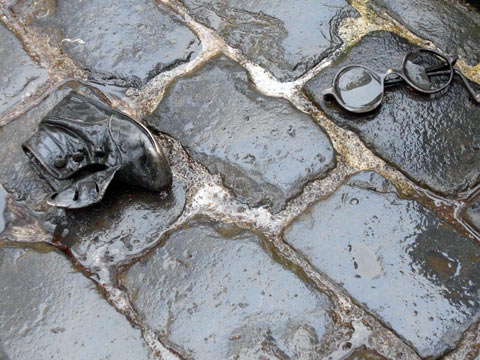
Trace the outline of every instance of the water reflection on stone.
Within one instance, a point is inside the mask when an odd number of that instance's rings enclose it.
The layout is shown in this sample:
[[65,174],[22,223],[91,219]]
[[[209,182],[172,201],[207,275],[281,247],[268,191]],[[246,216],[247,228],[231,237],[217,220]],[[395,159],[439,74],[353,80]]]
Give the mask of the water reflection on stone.
[[478,197],[472,201],[464,212],[463,217],[480,232],[480,197]]
[[224,57],[219,57],[209,62],[201,69],[189,77],[180,79],[173,85],[156,110],[147,120],[150,125],[161,131],[165,131],[179,140],[193,158],[203,164],[212,172],[221,174],[225,184],[234,191],[237,197],[252,206],[268,206],[276,213],[284,206],[288,199],[299,193],[307,182],[324,174],[335,165],[334,151],[328,138],[309,116],[295,109],[286,100],[265,96],[254,90],[249,84],[247,73],[240,65]]
[[134,6],[127,0],[75,1],[55,1],[53,7],[50,0],[40,1],[18,1],[12,8],[17,15],[26,19],[40,32],[47,35],[81,66],[89,71],[93,79],[122,86],[140,87],[148,80],[163,71],[168,70],[188,61],[198,54],[200,48],[198,39],[190,29],[181,23],[172,11],[166,7],[149,0],[136,1]]
[[330,323],[328,312],[330,304],[326,296],[311,289],[291,272],[274,261],[261,249],[258,236],[235,227],[198,220],[175,232],[168,238],[165,244],[143,260],[134,264],[125,274],[121,282],[128,290],[135,306],[146,319],[150,325],[170,341],[184,349],[180,351],[197,359],[254,358],[272,357],[284,359],[291,358],[314,359],[320,355],[322,339]]
[[40,67],[31,60],[23,48],[22,43],[2,24],[0,24],[0,72],[1,76],[0,89],[0,115],[9,108],[17,104],[23,97],[28,96],[47,80],[48,76],[47,70]]
[[[365,36],[333,64],[307,83],[306,90],[315,101],[336,123],[357,133],[366,144],[382,157],[396,166],[421,185],[425,185],[438,192],[452,195],[473,186],[480,177],[480,108],[471,98],[463,83],[456,77],[445,92],[430,96],[420,94],[404,83],[387,89],[380,107],[368,114],[352,114],[332,102],[325,102],[322,96],[322,91],[330,86],[335,75],[342,67],[350,65],[363,65],[382,73],[390,68],[399,68],[406,53],[415,47],[402,37],[385,31],[375,31]],[[480,85],[476,84],[476,88],[480,91]]]
[[230,45],[240,48],[246,56],[256,63],[266,68],[283,81],[290,81],[300,76],[319,62],[323,58],[341,45],[342,41],[339,36],[339,29],[342,22],[349,17],[358,17],[357,11],[344,0],[299,0],[292,2],[285,2],[281,0],[265,0],[247,1],[225,0],[183,0],[185,4],[197,20],[217,30],[226,40]]
[[[11,248],[0,248],[0,331],[1,335],[0,352],[1,359],[35,359],[41,360],[54,359],[153,359],[153,355],[141,338],[140,330],[133,328],[123,315],[119,313],[102,298],[92,282],[71,267],[71,263],[63,255],[56,252],[41,252]],[[2,351],[7,355],[3,358]]]
[[[369,190],[375,183],[369,186],[365,183],[366,174],[360,174],[363,186],[354,177],[349,183],[342,186],[328,199],[315,205],[309,212],[299,217],[285,233],[285,240],[304,255],[313,265],[342,285],[359,301],[375,312],[397,332],[415,346],[422,356],[437,356],[455,344],[464,329],[477,318],[480,308],[478,296],[480,281],[476,275],[480,270],[480,249],[469,239],[463,237],[414,201],[399,199],[395,193]],[[352,198],[358,199],[358,204],[351,205]]]
[[107,192],[106,197],[102,202],[89,208],[67,211],[65,219],[61,220],[62,243],[68,246],[83,265],[95,271],[97,267],[104,266],[108,267],[120,264],[130,257],[142,252],[153,242],[158,241],[162,233],[180,216],[185,204],[185,183],[180,179],[174,177],[173,189],[160,194],[117,183]]

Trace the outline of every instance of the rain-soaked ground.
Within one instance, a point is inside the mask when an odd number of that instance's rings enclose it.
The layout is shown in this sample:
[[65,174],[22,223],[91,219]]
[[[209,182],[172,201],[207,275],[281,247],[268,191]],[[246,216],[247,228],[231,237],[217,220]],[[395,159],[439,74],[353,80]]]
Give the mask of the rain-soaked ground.
[[[480,359],[480,106],[475,104],[458,78],[440,95],[422,96],[403,84],[388,88],[380,109],[354,117],[320,95],[340,68],[354,63],[382,72],[399,66],[406,51],[425,46],[460,56],[456,65],[480,92],[480,5],[475,0],[313,0],[283,1],[183,0],[98,1],[3,0],[0,9],[0,359],[352,359]],[[173,189],[160,195],[114,182],[101,203],[82,210],[61,210],[47,206],[45,199],[52,189],[34,173],[20,145],[35,132],[39,121],[73,90],[99,99],[141,121],[152,130],[165,151],[174,173]]]

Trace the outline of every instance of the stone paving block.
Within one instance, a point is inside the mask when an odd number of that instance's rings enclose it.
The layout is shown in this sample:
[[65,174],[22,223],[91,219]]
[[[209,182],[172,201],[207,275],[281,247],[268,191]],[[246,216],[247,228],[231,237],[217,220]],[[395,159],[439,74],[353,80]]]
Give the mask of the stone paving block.
[[463,215],[464,218],[479,231],[480,231],[480,197],[477,197],[477,198],[473,200],[465,211]]
[[63,232],[62,243],[68,246],[84,266],[91,267],[101,265],[109,266],[122,262],[131,255],[139,254],[154,241],[158,241],[163,231],[177,219],[184,209],[185,201],[186,183],[174,176],[173,190],[160,194],[122,184],[112,184],[105,197],[101,202],[87,208],[67,211],[64,218],[58,221],[62,224]]
[[[438,192],[452,194],[468,188],[478,181],[480,174],[480,106],[474,103],[461,81],[456,79],[444,94],[429,96],[419,94],[404,84],[387,89],[381,107],[368,114],[352,114],[342,109],[334,102],[325,102],[321,95],[321,91],[331,86],[333,77],[340,68],[353,64],[363,65],[381,73],[393,67],[398,69],[406,52],[414,47],[404,39],[391,33],[381,31],[370,33],[352,48],[337,62],[306,84],[306,90],[316,103],[336,122],[340,125],[357,132],[364,142],[387,161],[396,165],[409,176],[420,184],[425,185]],[[480,87],[477,83],[477,88],[480,92]]]
[[261,247],[257,236],[227,224],[213,224],[203,220],[197,220],[171,234],[164,245],[156,249],[146,258],[136,263],[122,276],[121,283],[129,292],[135,307],[145,318],[147,322],[165,338],[183,348],[182,354],[197,359],[291,359],[317,359],[321,354],[322,339],[331,321],[329,316],[330,302],[326,296],[311,289],[291,272],[274,261]]
[[220,57],[213,60],[191,76],[178,80],[170,89],[157,109],[146,121],[157,130],[166,132],[179,139],[193,158],[206,166],[212,172],[223,175],[225,185],[233,190],[239,198],[253,206],[267,205],[277,212],[283,207],[288,199],[299,193],[306,182],[324,175],[334,164],[334,151],[328,138],[309,116],[293,108],[290,103],[282,99],[267,97],[250,88],[246,72],[241,66],[224,57]]
[[468,10],[467,8],[460,6],[460,2],[456,0],[374,0],[375,3],[385,8],[390,15],[420,37],[430,40],[437,46],[449,54],[458,54],[470,64],[475,65],[480,62],[480,54],[478,45],[480,42],[480,12],[473,10]]
[[7,193],[1,185],[0,186],[0,235],[5,229],[6,223],[8,222],[7,213]]
[[99,294],[94,284],[80,273],[73,271],[70,262],[60,254],[55,252],[41,253],[35,251],[10,248],[0,248],[0,329],[0,355],[2,359],[28,360],[33,358],[38,360],[47,359],[153,359],[151,352],[142,339],[140,330],[133,328],[126,319],[105,301]]
[[[285,232],[284,240],[302,253],[311,264],[340,284],[356,299],[374,313],[397,333],[413,345],[421,356],[438,356],[454,346],[461,336],[463,331],[478,318],[480,307],[479,293],[480,249],[473,241],[459,234],[415,201],[401,199],[393,192],[382,192],[375,184],[365,187],[358,182],[350,182],[340,187],[330,198],[316,204],[306,213],[300,216]],[[372,173],[360,173],[360,177],[365,181]]]
[[25,51],[21,42],[17,37],[1,24],[0,25],[0,114],[4,112],[19,102],[25,97],[29,95],[48,79],[48,72],[32,61],[28,54]]
[[269,70],[282,81],[291,81],[305,73],[343,43],[338,35],[339,26],[344,19],[348,17],[357,16],[357,12],[344,0],[300,0],[287,2],[280,0],[237,1],[233,0],[183,0],[188,9],[198,21],[214,29],[232,46],[240,49],[249,59]]
[[153,0],[142,0],[138,1],[120,0],[73,1],[61,0],[56,2],[56,7],[43,4],[43,11],[33,12],[32,5],[41,8],[43,2],[52,3],[46,0],[34,4],[22,3],[12,8],[32,21],[34,25],[50,36],[61,46],[63,50],[83,68],[90,70],[94,79],[114,83],[118,85],[138,87],[157,74],[186,62],[198,54],[200,47],[199,40],[190,29],[179,21],[171,10]]
[[[83,209],[65,211],[46,204],[45,199],[53,191],[46,182],[37,175],[21,148],[21,144],[35,132],[41,119],[65,98],[73,89],[68,86],[54,93],[38,106],[29,111],[18,119],[0,129],[0,142],[3,148],[0,154],[0,184],[16,199],[35,212],[43,225],[52,230],[57,226],[56,233],[64,244],[68,245],[84,266],[92,266],[90,270],[95,271],[95,266],[102,265],[109,267],[124,261],[128,257],[143,251],[153,241],[157,241],[161,233],[179,217],[185,205],[186,183],[175,176],[172,191],[156,193],[126,185],[114,181],[108,189],[104,199],[99,204]],[[88,88],[83,87],[79,89],[90,96],[95,96]]]

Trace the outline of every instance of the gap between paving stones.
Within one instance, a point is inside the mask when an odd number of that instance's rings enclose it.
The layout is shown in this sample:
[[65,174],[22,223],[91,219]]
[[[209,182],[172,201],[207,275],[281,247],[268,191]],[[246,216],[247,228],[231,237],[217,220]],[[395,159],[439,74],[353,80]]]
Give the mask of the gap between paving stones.
[[[300,111],[310,114],[328,134],[336,151],[340,153],[347,164],[358,171],[365,170],[374,170],[392,182],[399,191],[406,196],[414,198],[446,220],[457,229],[476,239],[480,239],[480,234],[470,226],[464,226],[464,222],[457,216],[465,206],[464,199],[469,195],[461,194],[458,199],[445,198],[418,186],[397,169],[389,165],[367,148],[357,135],[340,127],[328,119],[322,111],[314,106],[301,92],[303,85],[342,54],[344,50],[352,46],[370,31],[383,29],[398,33],[414,43],[423,46],[432,46],[431,42],[423,40],[404,28],[397,22],[387,15],[381,15],[366,6],[369,1],[350,1],[362,16],[360,18],[347,20],[347,24],[341,27],[341,36],[344,40],[344,45],[299,79],[293,82],[281,83],[268,71],[246,59],[240,51],[229,46],[214,31],[203,25],[196,22],[190,15],[183,5],[174,0],[158,0],[182,16],[185,22],[199,37],[208,39],[212,47],[217,49],[207,59],[222,53],[243,66],[249,74],[251,81],[260,92],[268,96],[283,98],[290,101]],[[173,81],[173,77],[166,78],[160,74],[161,84],[162,88],[156,91],[161,95],[153,100],[150,96],[151,89],[146,93],[136,93],[154,107],[146,109],[149,114],[160,102],[167,86]],[[378,24],[371,22],[379,18],[383,20]]]
[[[272,94],[270,90],[275,89],[274,91],[278,89],[278,82],[267,72],[259,67],[252,64],[246,60],[241,57],[237,51],[229,47],[224,45],[223,53],[238,62],[242,64],[249,72],[252,78],[254,83],[260,91],[269,95],[280,97],[289,98],[287,99],[293,102],[288,95],[289,91],[295,88],[295,86],[288,83],[282,83],[283,87],[279,92]],[[398,176],[395,182],[401,182],[398,180],[407,180],[402,176]],[[270,78],[266,80],[261,78],[262,75],[266,75]],[[385,173],[385,166],[382,166],[380,173]],[[264,80],[263,83],[256,81],[259,77],[262,80]],[[300,110],[305,111],[303,108],[294,103]],[[414,189],[418,192],[420,189],[413,185]],[[378,172],[379,168],[378,165],[374,167]],[[224,218],[225,211],[220,211]],[[216,192],[215,190],[211,195],[215,196]],[[203,199],[203,195],[197,197],[200,199]],[[373,155],[371,156],[376,160],[379,160]],[[332,127],[334,127],[333,123],[328,124]],[[182,13],[186,13],[184,9],[182,9]],[[371,166],[367,166],[367,168],[371,169]],[[327,130],[330,135],[332,132]],[[308,78],[308,74],[307,74],[305,78]],[[171,4],[170,1],[166,3]],[[266,87],[267,91],[264,91]],[[392,170],[391,168],[387,170]],[[207,196],[207,198],[211,196]]]
[[[283,86],[274,86],[279,84],[273,77],[273,76],[263,69],[249,62],[241,56],[238,51],[223,44],[223,53],[238,62],[246,68],[253,79],[254,83],[260,91],[268,95],[286,98],[296,105],[300,110],[305,111],[303,107],[296,104],[288,95],[292,93],[292,90],[298,90],[305,81],[316,73],[319,68],[327,65],[321,64],[310,73],[307,73],[299,82],[300,85],[296,86],[291,83],[282,83]],[[391,179],[391,176],[386,176],[396,184],[405,182],[413,188],[407,190],[418,192],[424,192],[423,189],[420,189],[409,181],[404,176],[396,174],[395,179]],[[370,153],[375,162],[380,163],[375,165],[374,169],[383,174],[389,174],[393,169],[385,165],[383,161],[378,161],[378,158],[374,155]],[[182,8],[180,8],[181,13],[186,18],[188,25],[194,24],[196,25],[191,27],[196,31],[198,31],[199,25],[193,21],[186,11]],[[339,130],[331,121],[328,126],[333,130]],[[223,218],[225,214],[225,208],[220,212]],[[324,122],[326,120],[323,114],[315,118],[321,117]],[[361,152],[364,155],[365,150],[369,152],[367,149],[363,148]],[[203,200],[203,196],[200,195],[196,198]],[[171,5],[172,2],[166,1],[165,4]],[[265,81],[265,76],[262,78],[262,75],[268,75]],[[333,131],[326,130],[331,135]],[[213,191],[213,196],[216,196],[216,191]],[[178,7],[171,7],[178,11]],[[259,79],[263,80],[263,82],[255,81]],[[365,168],[371,169],[372,165]],[[271,89],[275,89],[273,95]],[[399,188],[404,189],[404,185]],[[200,34],[197,32],[197,35],[201,36]],[[301,105],[302,103],[306,102],[300,101]],[[207,199],[211,196],[207,195]],[[279,91],[276,90],[280,87]],[[328,59],[326,63],[329,63]],[[353,153],[359,153],[355,151]],[[159,101],[154,102],[158,103]],[[163,91],[161,95],[163,95]],[[206,200],[207,204],[208,200]],[[384,166],[377,166],[382,165]]]
[[[413,184],[395,169],[386,164],[367,149],[356,135],[342,129],[331,122],[317,109],[298,93],[303,84],[327,66],[349,46],[373,29],[384,28],[376,25],[372,27],[369,21],[364,21],[363,13],[359,21],[348,24],[354,28],[362,28],[366,23],[365,32],[353,40],[349,41],[340,49],[301,78],[291,83],[280,83],[268,72],[246,60],[239,51],[224,44],[222,39],[211,30],[195,22],[182,7],[176,6],[169,1],[161,1],[185,17],[188,26],[192,28],[202,41],[202,53],[190,63],[182,65],[176,69],[160,75],[153,79],[140,91],[133,90],[126,93],[132,97],[139,99],[142,105],[138,106],[144,110],[154,108],[162,98],[165,87],[170,83],[182,75],[195,70],[217,54],[223,53],[238,62],[246,68],[258,89],[267,95],[286,98],[302,111],[312,114],[317,121],[329,134],[336,149],[345,157],[346,165],[339,161],[338,167],[330,172],[325,179],[314,181],[306,186],[302,194],[289,202],[286,209],[279,218],[284,218],[278,222],[280,230],[286,213],[299,214],[313,202],[332,193],[347,177],[361,170],[373,169],[377,171],[395,184],[404,194],[411,195],[417,193],[424,195],[425,191]],[[227,212],[223,202],[221,207],[217,206],[211,200],[217,196],[219,188],[228,196],[232,196],[222,186],[218,177],[213,184],[200,188],[194,198],[199,209],[207,207],[206,213],[225,220],[227,218],[249,228],[251,223],[248,214],[233,212],[232,216],[225,216]],[[261,213],[260,221],[256,221],[255,227],[262,229],[261,223],[269,223],[269,229],[272,222],[271,214],[264,209],[248,209],[251,215]],[[131,111],[124,110],[133,116],[139,114],[130,104],[125,107]],[[48,64],[48,68],[56,75],[57,65]],[[475,74],[476,67],[465,71],[467,75]],[[438,199],[439,203],[448,203],[448,200]],[[352,4],[360,11],[361,6],[356,3]],[[394,33],[402,27],[396,25]],[[324,190],[324,194],[319,194],[319,190]],[[123,101],[116,101],[117,105],[122,103]],[[434,204],[430,206],[436,208],[438,204]],[[186,216],[180,223],[190,217]],[[346,30],[344,35],[349,34]]]
[[48,72],[48,79],[24,100],[5,112],[0,119],[0,128],[16,118],[29,109],[41,102],[45,97],[67,81],[73,78],[80,80],[87,80],[85,72],[77,67],[70,58],[62,53],[60,49],[50,45],[49,40],[38,35],[24,24],[9,10],[10,2],[0,3],[0,20],[21,42],[26,52],[34,62],[45,68]]

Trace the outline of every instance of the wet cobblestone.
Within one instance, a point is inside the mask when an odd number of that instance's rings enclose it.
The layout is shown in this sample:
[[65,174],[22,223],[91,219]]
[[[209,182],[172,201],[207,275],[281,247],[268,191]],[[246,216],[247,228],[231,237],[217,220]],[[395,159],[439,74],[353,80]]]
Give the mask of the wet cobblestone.
[[480,63],[480,55],[478,51],[478,45],[480,42],[480,20],[476,11],[469,11],[458,3],[450,0],[375,0],[375,2],[384,7],[391,16],[404,25],[416,34],[426,39],[430,40],[446,53],[452,55],[459,55],[473,65]]
[[469,205],[465,211],[463,215],[465,219],[479,231],[480,231],[480,198],[477,197],[477,198],[472,201]]
[[140,86],[156,75],[190,60],[199,52],[199,39],[166,7],[157,4],[152,0],[137,1],[133,7],[131,2],[126,0],[116,1],[60,1],[54,2],[44,1],[23,4],[19,3],[12,8],[16,13],[27,18],[41,33],[46,35],[83,68],[87,70],[93,80],[115,84],[121,86]]
[[4,26],[0,24],[0,37],[2,40],[0,44],[0,76],[2,80],[0,84],[0,114],[34,92],[47,78],[47,71],[36,64],[28,55],[24,50],[20,41]]
[[211,61],[202,69],[191,76],[177,81],[168,92],[154,113],[146,122],[159,131],[164,131],[175,137],[185,146],[192,157],[203,164],[211,171],[222,175],[225,185],[234,190],[235,194],[252,206],[267,206],[278,212],[285,204],[288,199],[298,194],[308,181],[321,176],[334,166],[334,154],[330,141],[323,131],[306,115],[293,108],[287,101],[264,96],[249,86],[246,70],[224,56]]
[[239,2],[231,0],[217,0],[213,1],[197,0],[183,0],[187,7],[201,23],[213,28],[231,45],[240,49],[251,60],[267,69],[283,81],[291,81],[303,74],[317,64],[327,55],[340,46],[342,41],[338,34],[340,25],[346,18],[358,16],[356,12],[345,0],[329,0],[325,1],[311,0],[303,0],[292,3],[286,3],[280,0],[271,1]]
[[29,359],[33,356],[37,359],[68,359],[73,355],[77,359],[130,359],[134,358],[153,359],[152,351],[142,341],[140,331],[132,327],[125,318],[111,307],[102,299],[94,285],[80,273],[73,270],[69,261],[59,253],[9,248],[0,248],[0,275],[2,282],[0,289],[0,322],[2,359]]
[[312,359],[322,353],[322,339],[330,322],[329,313],[329,302],[327,296],[314,292],[292,273],[271,259],[260,247],[258,236],[230,225],[205,223],[200,220],[189,224],[171,235],[163,246],[158,248],[148,257],[133,265],[124,276],[122,283],[128,290],[135,306],[153,327],[170,341],[182,348],[181,352],[190,357],[205,359],[246,358]]
[[379,109],[365,115],[350,114],[332,102],[326,102],[321,95],[321,91],[331,86],[334,75],[342,67],[354,64],[363,65],[382,73],[393,67],[398,70],[407,51],[416,48],[403,38],[388,32],[373,32],[364,37],[337,62],[307,84],[305,89],[318,105],[339,124],[358,133],[368,146],[388,161],[398,166],[419,183],[441,193],[452,194],[466,190],[477,182],[480,174],[479,129],[474,119],[480,119],[480,107],[472,101],[462,82],[457,79],[444,94],[429,96],[419,95],[406,85],[400,85],[386,89],[385,96]]
[[181,179],[175,178],[173,191],[163,194],[158,194],[124,185],[115,185],[107,192],[105,200],[89,208],[67,211],[64,218],[58,222],[63,224],[62,228],[62,242],[69,247],[76,258],[93,271],[100,265],[108,263],[117,265],[128,261],[129,257],[140,252],[153,242],[178,219],[183,210],[185,203],[185,184]]
[[[400,200],[394,192],[378,192],[375,185],[367,182],[361,186],[343,185],[328,199],[313,206],[311,210],[300,217],[285,231],[285,240],[304,255],[308,261],[344,287],[359,301],[377,313],[397,332],[414,345],[422,356],[438,356],[457,342],[462,333],[478,316],[480,308],[477,295],[480,288],[480,283],[476,281],[474,274],[480,270],[480,249],[473,243],[455,232],[413,201]],[[356,176],[368,177],[369,173]]]
[[[340,67],[355,63],[380,71],[399,66],[405,52],[417,46],[434,47],[460,56],[456,66],[480,88],[478,41],[480,15],[473,1],[310,0],[237,2],[226,0],[89,1],[9,0],[0,3],[0,327],[0,359],[249,359],[410,360],[441,358],[445,360],[478,359],[480,346],[479,315],[480,220],[478,182],[480,178],[479,109],[457,78],[447,90],[435,96],[421,96],[404,84],[387,89],[382,106],[375,112],[354,117],[320,96]],[[67,211],[49,207],[44,200],[52,190],[31,168],[20,146],[35,131],[40,120],[73,90],[94,97],[145,123],[155,134],[173,169],[174,189],[156,194],[114,182],[100,204],[81,210]]]

